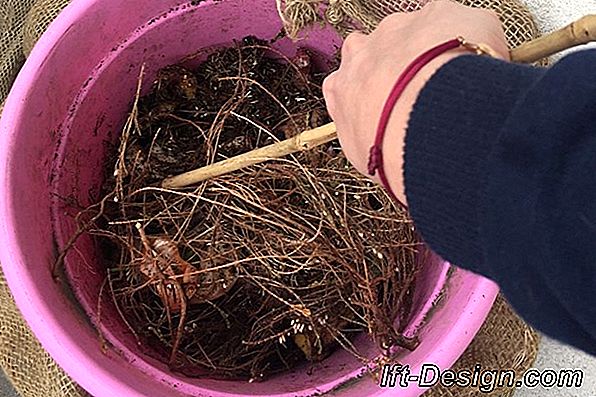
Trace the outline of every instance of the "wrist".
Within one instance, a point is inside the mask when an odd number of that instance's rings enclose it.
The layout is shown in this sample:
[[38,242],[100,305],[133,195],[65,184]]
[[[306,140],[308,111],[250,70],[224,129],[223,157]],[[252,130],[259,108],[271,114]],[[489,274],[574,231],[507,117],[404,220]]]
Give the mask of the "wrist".
[[[423,88],[431,78],[437,70],[447,63],[456,58],[470,53],[460,49],[456,49],[447,53],[441,55],[431,61],[420,70],[408,85],[394,107],[387,126],[385,138],[383,142],[384,164],[385,170],[390,187],[397,197],[403,204],[407,205],[407,198],[405,194],[404,176],[403,172],[404,168],[404,151],[406,132],[411,112]],[[390,81],[388,85],[394,84]]]

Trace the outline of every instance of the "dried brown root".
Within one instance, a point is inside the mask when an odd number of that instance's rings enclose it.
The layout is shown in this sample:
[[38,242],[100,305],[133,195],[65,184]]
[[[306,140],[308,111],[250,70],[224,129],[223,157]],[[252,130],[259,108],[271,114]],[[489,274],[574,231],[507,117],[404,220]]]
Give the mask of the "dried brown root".
[[158,187],[164,177],[205,165],[287,138],[304,127],[312,128],[328,121],[320,88],[322,76],[310,69],[302,51],[299,59],[282,62],[270,58],[277,53],[265,44],[248,38],[241,44],[212,54],[204,64],[192,71],[179,64],[159,74],[149,95],[136,99],[112,165],[115,171],[106,186],[105,207],[89,232],[111,246],[106,259],[110,275],[108,283],[114,304],[149,354],[170,363],[172,368],[188,375],[257,380],[292,367],[305,358],[314,362],[325,358],[337,345],[349,351],[359,360],[366,362],[350,338],[360,332],[368,332],[382,350],[389,347],[415,348],[416,340],[404,337],[401,330],[409,317],[418,268],[415,258],[419,242],[408,216],[383,190],[353,170],[335,143],[329,143],[306,153],[296,154],[256,167],[251,167],[201,183],[192,190],[179,191]]

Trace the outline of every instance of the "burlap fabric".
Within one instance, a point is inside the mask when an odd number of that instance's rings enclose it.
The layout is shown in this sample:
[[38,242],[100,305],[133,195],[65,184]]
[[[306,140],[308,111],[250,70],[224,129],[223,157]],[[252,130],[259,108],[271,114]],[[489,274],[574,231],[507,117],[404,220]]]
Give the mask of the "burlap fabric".
[[23,27],[23,53],[27,56],[29,55],[33,47],[39,38],[64,7],[68,4],[70,0],[37,0],[30,9],[26,17]]
[[0,273],[0,363],[5,373],[19,393],[25,397],[77,397],[86,395],[61,369],[43,349],[32,333],[17,309],[5,280],[3,273]]
[[0,0],[0,102],[2,102],[8,93],[11,85],[20,67],[38,39],[50,23],[67,4],[70,0]]
[[22,50],[23,23],[29,10],[36,0],[0,0],[0,102],[6,96],[20,66],[25,59]]
[[[0,271],[0,365],[19,393],[24,397],[65,397],[88,395],[66,375],[43,349],[31,332],[16,307],[2,273]],[[471,368],[478,363],[485,369],[515,369],[519,375],[531,366],[537,355],[538,335],[517,316],[503,298],[499,297],[485,323],[470,346],[455,365],[455,369]],[[24,58],[51,21],[69,1],[67,0],[0,0],[0,102],[3,100]],[[285,10],[280,3],[280,11],[284,16],[289,29],[325,19],[341,32],[346,33],[356,28],[370,31],[386,14],[397,11],[416,9],[418,2],[411,0],[332,0],[322,18],[321,10],[322,0],[288,0]],[[537,35],[531,16],[527,10],[512,0],[461,0],[464,4],[481,6],[496,9],[503,21],[510,45],[514,46]],[[488,395],[473,389],[439,388],[426,392],[425,397],[511,396],[515,390],[496,390]]]
[[[522,321],[503,297],[499,296],[492,308],[490,314],[471,344],[452,368],[456,371],[465,369],[472,370],[477,363],[483,369],[512,369],[520,376],[533,365],[538,351],[539,341],[538,333]],[[501,397],[508,397],[513,395],[515,390],[511,388],[499,388],[490,393],[482,393],[478,390],[473,388],[463,388],[459,387],[447,388],[439,386],[426,393],[423,397],[478,397],[482,396]]]
[[[294,37],[308,25],[325,22],[329,23],[342,33],[346,34],[355,30],[367,32],[373,30],[382,19],[389,14],[396,12],[406,12],[415,10],[432,0],[276,0],[281,17],[290,36]],[[494,10],[500,16],[509,45],[513,48],[526,41],[536,37],[538,33],[534,19],[526,7],[521,4],[516,0],[455,0],[468,6]]]

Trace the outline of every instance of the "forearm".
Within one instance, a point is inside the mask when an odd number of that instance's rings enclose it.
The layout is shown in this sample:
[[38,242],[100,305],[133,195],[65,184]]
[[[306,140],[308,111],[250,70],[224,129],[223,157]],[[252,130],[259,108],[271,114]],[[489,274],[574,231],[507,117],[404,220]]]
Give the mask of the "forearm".
[[[571,58],[547,71],[479,57],[460,57],[441,68],[421,92],[410,118],[406,140],[404,169],[406,192],[411,213],[423,237],[433,249],[447,260],[496,280],[519,312],[533,324],[550,334],[596,354],[596,312],[589,304],[596,280],[593,262],[596,257],[596,209],[592,203],[596,203],[595,157],[596,138],[586,119],[596,126],[596,86],[589,89],[596,77],[590,65],[596,64],[596,55],[587,53]],[[587,172],[582,173],[578,162],[582,162]],[[586,211],[582,216],[588,220],[582,222],[579,214]]]

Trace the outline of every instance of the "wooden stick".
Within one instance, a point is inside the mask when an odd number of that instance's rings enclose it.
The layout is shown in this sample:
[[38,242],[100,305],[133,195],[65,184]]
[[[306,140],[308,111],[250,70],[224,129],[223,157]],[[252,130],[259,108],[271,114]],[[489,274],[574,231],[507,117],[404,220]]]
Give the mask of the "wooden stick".
[[516,62],[531,63],[559,52],[579,45],[586,44],[592,41],[596,41],[596,15],[587,15],[561,29],[531,41],[525,43],[510,51],[511,60]]
[[334,123],[329,123],[314,129],[305,131],[293,137],[277,143],[253,150],[219,162],[172,177],[165,179],[162,183],[162,187],[167,188],[179,188],[195,184],[202,181],[213,177],[222,175],[256,164],[269,160],[279,158],[296,152],[308,150],[333,140],[337,137]]
[[[220,176],[246,167],[301,151],[305,151],[333,140],[337,138],[336,129],[333,122],[314,129],[305,131],[289,139],[267,146],[253,150],[225,160],[166,179],[162,183],[162,187],[172,189],[186,187],[214,177]],[[561,29],[537,39],[525,43],[510,51],[511,60],[515,62],[530,63],[569,48],[587,43],[591,41],[596,41],[596,15],[588,15]]]

